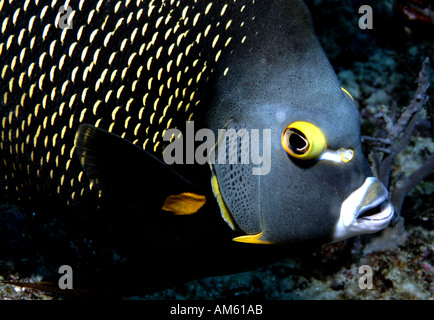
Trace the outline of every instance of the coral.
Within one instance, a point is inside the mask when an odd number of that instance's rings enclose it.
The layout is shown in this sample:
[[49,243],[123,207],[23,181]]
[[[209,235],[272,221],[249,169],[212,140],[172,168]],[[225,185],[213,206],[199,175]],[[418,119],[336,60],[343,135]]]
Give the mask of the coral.
[[427,58],[424,62],[418,78],[418,86],[413,99],[410,104],[397,120],[396,118],[396,103],[392,104],[390,115],[384,113],[382,117],[385,124],[379,127],[374,138],[365,136],[364,140],[369,141],[374,145],[371,157],[374,161],[374,168],[379,178],[391,192],[389,198],[395,210],[394,224],[398,221],[405,195],[411,190],[422,180],[429,174],[434,167],[434,154],[432,154],[425,159],[423,164],[407,177],[403,172],[391,187],[390,183],[390,179],[395,159],[408,143],[418,121],[420,112],[424,106],[428,99],[427,91],[429,87],[428,72],[429,59]]

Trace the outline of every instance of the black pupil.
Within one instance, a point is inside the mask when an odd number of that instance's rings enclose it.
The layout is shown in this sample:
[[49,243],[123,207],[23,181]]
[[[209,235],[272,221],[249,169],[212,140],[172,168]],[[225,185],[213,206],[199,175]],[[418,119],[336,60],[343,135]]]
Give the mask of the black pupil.
[[307,140],[303,134],[299,131],[295,129],[290,129],[289,142],[289,146],[292,151],[296,154],[304,154],[307,150]]

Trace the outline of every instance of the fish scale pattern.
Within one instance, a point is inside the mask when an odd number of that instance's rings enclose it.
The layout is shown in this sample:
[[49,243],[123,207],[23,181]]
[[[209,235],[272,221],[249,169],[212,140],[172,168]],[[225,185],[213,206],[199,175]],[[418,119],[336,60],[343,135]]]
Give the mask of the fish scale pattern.
[[0,0],[0,153],[0,169],[1,197],[26,202],[38,198],[58,199],[68,205],[75,205],[93,188],[83,172],[75,153],[74,138],[79,125],[86,123],[108,130],[159,156],[164,149],[163,135],[168,128],[182,128],[186,120],[194,120],[195,113],[206,100],[210,81],[216,73],[226,75],[231,69],[222,62],[235,46],[246,42],[245,30],[252,19],[246,17],[247,7],[253,6],[256,1],[204,1],[200,0],[132,1],[125,0],[115,1],[48,1],[28,0],[24,2]]

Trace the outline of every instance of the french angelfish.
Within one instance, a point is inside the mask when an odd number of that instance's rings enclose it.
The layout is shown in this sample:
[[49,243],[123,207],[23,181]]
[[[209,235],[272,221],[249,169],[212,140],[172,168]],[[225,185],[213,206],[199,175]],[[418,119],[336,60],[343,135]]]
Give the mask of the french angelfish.
[[[308,241],[331,242],[359,234],[379,231],[388,225],[393,213],[385,187],[374,177],[361,150],[359,113],[350,95],[342,88],[315,36],[310,15],[304,4],[300,0],[154,1],[54,1],[47,3],[42,1],[0,2],[0,45],[1,197],[32,207],[61,205],[74,210],[94,210],[122,194],[124,208],[131,207],[130,200],[145,210],[195,215],[205,203],[218,203],[223,220],[239,235],[234,240],[247,243],[286,244]],[[205,163],[207,185],[198,184],[194,175],[184,175],[184,165],[169,166],[163,162],[164,149],[180,136],[164,139],[169,128],[185,132],[187,121],[195,121],[195,128],[210,128],[216,136],[216,149],[226,145],[228,150],[225,164],[209,159],[211,171]],[[229,155],[238,150],[241,139],[218,140],[219,129],[271,131],[270,137],[259,134],[259,142],[249,150],[263,156],[270,149],[271,160],[267,174],[253,174],[254,163],[229,163]],[[131,187],[142,184],[138,191]]]

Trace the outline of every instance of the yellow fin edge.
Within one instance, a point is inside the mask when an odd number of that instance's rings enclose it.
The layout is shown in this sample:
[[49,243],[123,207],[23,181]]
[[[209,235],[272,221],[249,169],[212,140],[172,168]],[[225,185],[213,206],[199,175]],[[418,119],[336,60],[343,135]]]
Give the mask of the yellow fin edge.
[[341,87],[342,91],[344,91],[354,102],[354,98],[352,96],[345,88]]
[[212,180],[212,190],[219,206],[221,213],[222,216],[225,222],[230,226],[232,230],[237,230],[236,224],[235,223],[224,201],[220,192],[218,181],[218,180],[214,172],[213,171]]
[[261,240],[260,237],[261,237],[263,232],[260,232],[260,233],[252,235],[246,235],[237,237],[232,239],[232,241],[245,243],[254,244],[273,244],[273,242]]

